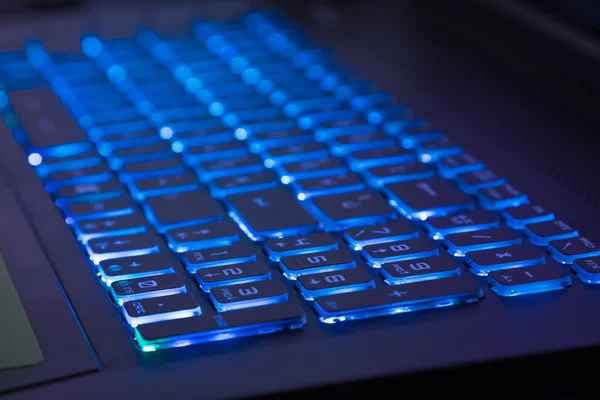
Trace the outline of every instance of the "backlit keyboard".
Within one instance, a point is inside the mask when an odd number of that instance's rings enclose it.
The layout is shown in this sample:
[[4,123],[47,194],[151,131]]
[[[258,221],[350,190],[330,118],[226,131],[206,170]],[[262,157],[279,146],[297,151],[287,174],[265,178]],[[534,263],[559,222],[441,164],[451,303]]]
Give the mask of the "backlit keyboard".
[[[278,12],[253,12],[238,20],[197,22],[190,35],[172,36],[144,28],[135,37],[105,40],[92,35],[82,38],[81,53],[48,53],[39,41],[26,44],[27,61],[49,85],[26,91],[0,92],[5,122],[12,130],[90,261],[91,265],[142,352],[299,328],[313,320],[326,324],[477,302],[487,294],[508,297],[564,289],[572,284],[569,269],[585,283],[600,284],[600,246],[550,211],[530,202],[526,195],[389,94],[365,80]],[[309,317],[299,303],[310,302],[316,318]]]

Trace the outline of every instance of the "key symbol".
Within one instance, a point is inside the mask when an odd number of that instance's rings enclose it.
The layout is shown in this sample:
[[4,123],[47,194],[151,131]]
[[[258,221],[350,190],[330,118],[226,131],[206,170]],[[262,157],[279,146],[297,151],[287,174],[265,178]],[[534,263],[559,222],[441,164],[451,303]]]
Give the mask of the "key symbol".
[[129,267],[136,268],[143,265],[142,263],[139,263],[135,261],[133,261],[130,265],[129,263]]
[[305,238],[299,238],[295,240],[297,241],[296,242],[295,246],[303,246],[312,244]]
[[108,247],[108,243],[104,242],[100,242],[102,243],[97,243],[96,245],[99,249],[104,250]]
[[570,246],[572,245],[572,242],[567,242],[563,248],[561,249],[564,251]]
[[512,276],[510,275],[502,275],[502,277],[507,283],[511,283],[512,281]]
[[388,296],[402,297],[404,295],[408,293],[406,292],[400,292],[396,290],[388,294]]
[[326,305],[332,309],[338,309],[338,306],[336,302],[331,300],[330,300],[326,302]]
[[158,285],[157,282],[153,280],[148,280],[150,281],[143,281],[138,283],[139,288],[143,289],[148,288],[156,287]]
[[107,268],[110,272],[119,272],[123,270],[123,267],[119,265],[115,264],[111,265]]
[[240,177],[236,177],[235,180],[236,183],[241,184],[248,183],[250,179],[249,178],[248,176],[238,176]]
[[95,202],[97,203],[93,203],[93,207],[94,211],[102,211],[104,208],[104,204],[103,204],[99,202]]
[[107,220],[103,222],[103,225],[107,227],[113,227],[115,224],[116,223],[112,220]]
[[253,203],[257,205],[257,206],[261,208],[265,208],[270,206],[270,203],[268,202],[264,199],[260,197],[258,197],[253,199]]
[[313,277],[308,283],[314,285],[320,283],[320,281],[319,280],[315,280]]
[[93,229],[97,227],[96,223],[87,223],[82,226],[86,229]]
[[161,186],[162,187],[167,185],[168,183],[168,181],[164,178],[159,178],[157,182],[158,182],[159,186]]
[[360,237],[363,233],[364,234],[365,231],[363,230],[359,231],[355,236],[356,238]]
[[376,230],[372,230],[372,233],[375,234],[389,234],[391,231],[388,227],[384,226],[380,228],[382,229]]
[[500,259],[502,259],[506,257],[511,258],[512,256],[512,254],[508,252],[503,252],[505,253],[495,253],[495,256]]

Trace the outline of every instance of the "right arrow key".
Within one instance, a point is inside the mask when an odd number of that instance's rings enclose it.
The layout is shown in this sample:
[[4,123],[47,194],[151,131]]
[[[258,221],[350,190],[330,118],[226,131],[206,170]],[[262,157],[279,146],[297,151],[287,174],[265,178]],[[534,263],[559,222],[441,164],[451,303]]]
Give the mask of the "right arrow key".
[[375,283],[372,277],[364,270],[357,268],[352,269],[314,274],[299,276],[295,285],[306,300],[312,300],[316,297],[356,291],[373,288],[375,287]]

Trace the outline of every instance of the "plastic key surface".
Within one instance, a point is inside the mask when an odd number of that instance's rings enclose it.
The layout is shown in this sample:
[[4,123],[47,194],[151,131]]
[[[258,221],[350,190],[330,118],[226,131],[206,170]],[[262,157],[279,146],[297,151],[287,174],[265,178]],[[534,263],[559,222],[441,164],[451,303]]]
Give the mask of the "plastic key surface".
[[356,263],[351,253],[344,248],[339,250],[335,250],[306,254],[297,255],[282,257],[279,261],[279,266],[285,276],[290,279],[297,279],[299,276],[308,274],[341,270],[355,267]]
[[419,238],[409,239],[364,246],[361,253],[370,265],[375,267],[379,267],[384,263],[406,260],[431,256],[439,254],[439,246],[433,241],[425,236]]
[[418,161],[411,161],[409,162],[371,167],[362,171],[372,186],[381,187],[388,183],[401,182],[426,179],[434,176],[436,172],[425,164]]
[[303,275],[298,277],[295,285],[306,300],[312,300],[317,297],[322,296],[356,291],[368,289],[375,287],[375,283],[372,277],[361,268],[354,268],[350,269],[307,275]]
[[315,233],[310,233],[306,235],[289,237],[277,239],[270,239],[265,242],[265,250],[273,260],[278,260],[282,257],[287,256],[317,252],[329,250],[334,250],[338,248],[338,244],[335,238],[327,233],[317,232]]
[[258,281],[230,286],[217,287],[210,290],[210,298],[215,307],[218,311],[222,312],[266,305],[271,304],[284,302],[288,300],[288,294],[284,287],[277,281],[267,280]]
[[186,293],[167,296],[155,297],[125,302],[123,305],[123,316],[133,329],[139,325],[164,320],[168,320],[191,317],[202,313],[200,307],[191,295]]
[[505,226],[478,231],[457,233],[446,235],[443,243],[454,256],[464,256],[467,252],[472,251],[496,248],[519,244],[522,242],[522,237]]
[[468,252],[464,261],[471,267],[471,271],[477,275],[483,276],[489,274],[490,272],[512,268],[529,266],[537,264],[542,264],[546,262],[546,255],[543,251],[529,243],[524,243],[520,245]]
[[248,243],[239,242],[229,246],[190,251],[184,253],[183,260],[189,272],[194,273],[197,269],[254,261],[260,256],[260,252],[259,248]]
[[567,270],[555,261],[551,260],[548,264],[491,272],[488,277],[487,282],[494,292],[501,296],[508,297],[559,290],[571,285],[571,278]]
[[149,225],[147,221],[139,211],[132,214],[108,218],[75,220],[72,226],[78,237],[84,244],[91,239],[109,236],[115,236],[119,235],[140,233],[144,232],[148,229]]
[[429,280],[445,278],[452,276],[460,275],[461,271],[460,264],[454,259],[446,253],[439,254],[441,255],[402,261],[381,264],[381,275],[386,279],[386,283],[393,285],[397,285]]
[[504,218],[508,226],[514,229],[523,229],[528,224],[532,223],[549,221],[554,219],[554,213],[547,211],[543,206],[527,204],[521,206],[509,208],[502,211],[501,214]]
[[559,239],[570,238],[578,236],[578,231],[573,228],[562,220],[550,220],[552,221],[539,222],[528,224],[525,227],[523,231],[530,240],[533,243],[540,246],[547,246],[550,241]]
[[600,284],[600,256],[595,256],[593,257],[588,257],[576,259],[573,263],[572,268],[583,282],[593,284]]
[[110,284],[110,290],[112,295],[118,304],[121,305],[127,301],[131,301],[146,298],[172,295],[186,292],[186,286],[175,273],[168,273],[159,275],[115,281]]
[[464,213],[439,217],[428,218],[423,224],[433,238],[437,240],[442,239],[447,234],[454,233],[475,231],[489,228],[498,227],[500,223],[500,219],[492,212],[482,209],[478,209]]
[[108,285],[117,280],[123,280],[163,274],[173,272],[173,267],[166,257],[159,253],[111,259],[102,261],[98,264],[98,271],[102,280]]
[[152,253],[158,251],[160,239],[155,235],[151,233],[142,233],[138,234],[97,238],[89,240],[86,247],[91,260],[97,264],[102,260],[120,257],[139,255]]
[[415,228],[408,220],[402,218],[388,223],[351,228],[344,233],[344,238],[354,250],[361,250],[364,246],[369,245],[395,241],[418,237],[419,233]]
[[265,263],[261,262],[246,262],[233,265],[227,265],[215,267],[204,268],[196,270],[196,280],[202,289],[207,292],[214,287],[252,282],[271,278],[271,273]]
[[240,232],[237,226],[229,219],[224,220],[172,229],[166,232],[166,237],[169,247],[174,251],[180,253],[191,250],[195,250],[213,247],[219,247],[229,245],[240,240]]
[[564,264],[569,264],[580,258],[587,258],[600,255],[600,247],[596,244],[586,237],[576,237],[574,238],[561,239],[550,241],[548,249],[557,261]]

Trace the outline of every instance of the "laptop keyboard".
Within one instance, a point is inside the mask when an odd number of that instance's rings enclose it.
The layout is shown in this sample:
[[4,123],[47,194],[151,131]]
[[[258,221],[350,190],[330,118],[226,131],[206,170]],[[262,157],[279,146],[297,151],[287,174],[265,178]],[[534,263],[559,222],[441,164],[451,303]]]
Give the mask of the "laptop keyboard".
[[82,38],[82,53],[48,53],[38,41],[26,46],[28,62],[44,76],[49,87],[10,94],[6,122],[12,121],[13,132],[90,260],[91,265],[142,352],[299,328],[309,320],[300,302],[312,302],[311,311],[325,324],[477,302],[484,298],[486,282],[495,295],[507,297],[564,289],[572,284],[570,269],[586,284],[600,284],[600,247],[520,191],[389,93],[361,77],[278,12],[253,12],[237,20],[196,23],[192,35],[170,36],[144,28],[133,38],[102,40],[94,35]]

